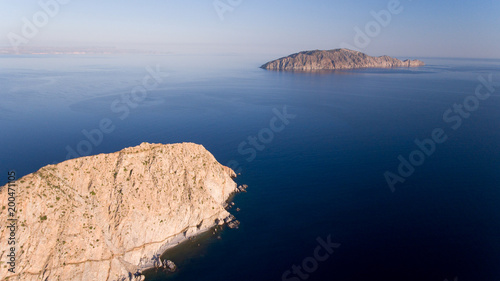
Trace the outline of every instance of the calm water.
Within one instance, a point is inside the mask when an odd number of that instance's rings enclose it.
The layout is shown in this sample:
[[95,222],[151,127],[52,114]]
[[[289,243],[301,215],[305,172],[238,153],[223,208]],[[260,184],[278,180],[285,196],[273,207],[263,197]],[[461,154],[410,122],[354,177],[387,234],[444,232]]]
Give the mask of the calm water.
[[[1,184],[7,181],[7,170],[14,169],[21,175],[33,172],[45,165],[66,160],[69,148],[76,150],[86,138],[81,130],[93,131],[104,117],[111,120],[114,130],[85,152],[92,154],[115,151],[144,142],[164,143],[191,142],[203,144],[221,163],[231,165],[242,173],[237,182],[249,184],[249,193],[236,195],[234,201],[241,212],[232,211],[242,223],[238,230],[223,229],[220,240],[208,233],[165,254],[181,268],[176,274],[149,271],[147,280],[279,280],[293,265],[304,266],[311,272],[285,274],[288,280],[454,280],[500,280],[500,129],[500,60],[424,59],[428,65],[419,69],[363,70],[328,73],[285,73],[265,71],[257,67],[273,56],[250,57],[226,56],[211,57],[165,56],[124,57],[60,56],[13,57],[3,56],[0,60],[0,131]],[[406,158],[418,148],[413,140],[429,139],[436,128],[441,128],[447,137],[403,183],[397,183],[393,194],[384,177],[384,172],[398,173],[399,154]],[[155,69],[157,64],[167,75],[156,89],[149,90],[144,101],[127,106],[129,114],[111,109],[111,105],[124,97],[148,75],[146,66]],[[468,98],[470,110],[475,100],[471,97],[480,83],[478,76],[487,78],[490,73],[497,91],[470,112],[449,114],[454,121],[443,121],[443,113]],[[319,244],[318,239],[328,239],[341,245],[324,261],[316,262],[310,258]],[[266,143],[260,145],[253,160],[248,137],[260,135]],[[290,117],[285,125],[274,116],[286,109]],[[458,117],[462,124],[453,131]]]

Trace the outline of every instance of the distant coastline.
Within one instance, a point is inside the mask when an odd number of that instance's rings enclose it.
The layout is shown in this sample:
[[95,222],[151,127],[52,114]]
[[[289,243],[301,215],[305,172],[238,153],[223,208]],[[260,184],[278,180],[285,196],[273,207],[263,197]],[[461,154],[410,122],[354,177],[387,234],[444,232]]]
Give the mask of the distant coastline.
[[132,49],[121,49],[114,47],[21,47],[17,48],[7,47],[0,47],[0,55],[104,55],[127,54],[167,54],[171,52],[155,51],[140,50]]

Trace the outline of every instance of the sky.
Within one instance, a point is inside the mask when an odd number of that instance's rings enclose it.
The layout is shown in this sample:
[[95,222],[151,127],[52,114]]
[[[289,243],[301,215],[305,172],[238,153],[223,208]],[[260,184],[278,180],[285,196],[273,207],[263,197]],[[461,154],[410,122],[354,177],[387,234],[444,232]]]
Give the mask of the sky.
[[[496,0],[359,0],[277,0],[273,1],[255,0],[122,0],[118,1],[74,0],[0,0],[0,46],[41,47],[69,47],[73,48],[94,46],[161,51],[177,53],[260,53],[288,54],[304,50],[331,49],[346,47],[374,55],[433,57],[500,58],[500,1]],[[35,26],[36,32],[23,33],[29,25]]]

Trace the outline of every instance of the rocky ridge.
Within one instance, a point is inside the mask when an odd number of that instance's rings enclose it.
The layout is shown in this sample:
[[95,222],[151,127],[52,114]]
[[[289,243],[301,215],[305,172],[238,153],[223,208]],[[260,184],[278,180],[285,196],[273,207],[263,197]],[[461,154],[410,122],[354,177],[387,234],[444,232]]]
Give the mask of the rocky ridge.
[[398,59],[387,56],[373,57],[360,52],[347,49],[337,49],[333,50],[323,50],[307,51],[301,52],[269,62],[261,66],[261,68],[269,70],[300,71],[331,70],[366,68],[382,68],[405,67],[416,67],[425,65],[425,63],[419,60],[406,60],[402,61]]
[[[220,164],[203,146],[191,143],[165,145],[143,143],[139,146],[124,149],[118,152],[73,159],[54,165],[45,166],[36,172],[23,177],[16,182],[16,193],[18,228],[16,235],[16,274],[8,272],[5,263],[10,246],[5,243],[0,243],[0,276],[1,280],[113,280],[144,280],[140,270],[152,267],[159,262],[158,258],[166,249],[191,236],[207,230],[215,225],[234,220],[224,207],[230,194],[239,191],[233,179],[236,175],[233,170]],[[0,193],[0,201],[4,207],[8,199],[7,190],[5,186]],[[6,222],[8,217],[7,209],[1,209],[0,222]],[[10,231],[3,227],[0,231],[0,237],[8,237]]]

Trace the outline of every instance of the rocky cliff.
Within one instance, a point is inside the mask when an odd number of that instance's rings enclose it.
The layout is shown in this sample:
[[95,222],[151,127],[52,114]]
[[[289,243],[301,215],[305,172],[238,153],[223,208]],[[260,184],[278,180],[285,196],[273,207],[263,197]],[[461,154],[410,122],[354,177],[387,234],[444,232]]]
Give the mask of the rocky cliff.
[[398,59],[387,56],[373,57],[360,52],[347,49],[336,49],[323,51],[325,50],[306,51],[298,53],[269,62],[260,67],[269,70],[302,71],[327,70],[352,69],[359,68],[382,68],[405,67],[416,67],[426,65],[421,60],[406,60],[402,61]]
[[[224,208],[225,200],[238,189],[232,178],[236,176],[233,170],[220,164],[203,146],[190,143],[164,145],[143,143],[139,146],[125,149],[118,152],[74,159],[54,165],[49,165],[18,180],[15,188],[16,193],[18,228],[16,235],[16,274],[9,272],[5,263],[10,247],[4,238],[9,237],[9,230],[2,226],[0,233],[1,240],[0,249],[0,280],[9,280],[140,280],[144,277],[133,277],[138,270],[151,267],[154,261],[153,257],[160,254],[179,241],[223,222],[230,215]],[[0,193],[1,206],[7,206],[8,190],[5,186]],[[0,211],[0,223],[5,224],[8,218],[8,208]]]

